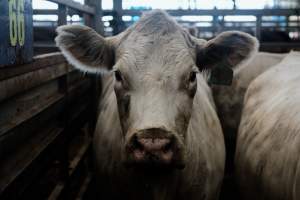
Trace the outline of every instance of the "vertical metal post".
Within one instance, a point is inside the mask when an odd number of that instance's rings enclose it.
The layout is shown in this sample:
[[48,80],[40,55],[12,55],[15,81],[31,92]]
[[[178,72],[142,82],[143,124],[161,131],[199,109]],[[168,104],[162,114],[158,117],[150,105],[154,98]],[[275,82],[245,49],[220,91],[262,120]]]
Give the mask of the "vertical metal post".
[[112,20],[113,34],[115,35],[122,31],[125,28],[122,20],[122,0],[113,0],[113,22]]
[[257,15],[256,18],[256,31],[255,35],[260,42],[261,36],[261,30],[262,20],[262,16],[261,15]]
[[[88,125],[88,130],[90,134],[90,136],[92,136],[95,128],[97,116],[97,107],[98,107],[101,90],[101,78],[100,76],[92,75],[88,75],[89,80],[90,78],[91,86],[90,90],[91,100],[89,108],[89,115],[90,117]],[[95,29],[98,33],[102,35],[104,34],[104,30],[102,20],[102,14],[103,16],[102,7],[102,1],[100,0],[85,0],[85,4],[91,6],[95,8],[95,15],[93,16],[84,13],[84,17],[85,25],[89,26]]]
[[91,17],[91,16],[84,15],[85,24],[92,27],[99,33],[102,35],[104,34],[104,30],[102,20],[103,13],[102,8],[102,0],[85,0],[85,4],[86,4],[95,8],[95,12],[94,16]]
[[120,16],[121,15],[122,9],[122,0],[113,0],[113,10],[117,12]]
[[213,29],[213,36],[214,36],[219,32],[218,27],[219,27],[218,20],[218,15],[213,15],[213,25],[212,23]]
[[[68,74],[65,75],[59,78],[59,89],[60,93],[65,94],[64,111],[62,115],[61,124],[61,126],[65,128],[66,131],[65,131],[63,136],[62,143],[64,143],[65,148],[63,148],[59,157],[60,166],[61,170],[60,178],[61,178],[63,182],[67,180],[68,176],[68,154],[67,149],[69,148],[65,147],[68,145],[67,141],[69,126],[69,106],[68,87]],[[65,25],[67,24],[67,7],[64,5],[59,4],[58,7],[58,26]],[[68,69],[68,65],[66,62],[65,64]]]
[[291,16],[287,15],[285,17],[285,32],[288,34],[290,30],[289,29],[289,17]]
[[59,4],[58,9],[58,26],[64,25],[67,24],[67,9],[65,5],[63,5]]
[[95,26],[95,30],[99,33],[103,35],[104,34],[104,30],[102,20],[103,13],[102,8],[102,0],[94,0],[95,13],[94,20]]
[[236,0],[232,0],[233,2],[233,8],[235,11],[236,7]]
[[[95,25],[94,21],[94,17],[92,15],[85,13],[83,13],[83,17],[84,25],[94,28],[94,23]],[[89,5],[92,6],[94,5],[90,5],[90,0],[85,0],[84,3],[85,5]]]

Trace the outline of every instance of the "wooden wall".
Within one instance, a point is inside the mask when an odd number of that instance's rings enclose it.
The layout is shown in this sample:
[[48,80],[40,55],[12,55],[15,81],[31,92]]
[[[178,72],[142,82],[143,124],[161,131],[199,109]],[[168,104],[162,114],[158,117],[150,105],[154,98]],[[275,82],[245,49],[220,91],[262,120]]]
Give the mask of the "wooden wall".
[[90,168],[91,133],[93,132],[93,122],[95,122],[96,103],[96,97],[99,86],[95,77],[84,75],[69,65],[60,53],[52,53],[35,57],[33,62],[25,65],[11,66],[0,68],[0,193],[0,199],[74,199],[83,195],[86,187],[91,179],[89,168]]

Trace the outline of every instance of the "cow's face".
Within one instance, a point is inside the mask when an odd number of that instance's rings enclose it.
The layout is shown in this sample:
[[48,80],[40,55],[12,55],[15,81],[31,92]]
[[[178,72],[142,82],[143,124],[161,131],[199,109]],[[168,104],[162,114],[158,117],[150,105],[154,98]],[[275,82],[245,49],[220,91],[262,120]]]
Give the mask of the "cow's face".
[[195,66],[194,57],[190,51],[184,37],[183,32],[177,31],[167,35],[156,38],[150,35],[142,36],[136,33],[131,33],[132,37],[128,38],[119,46],[119,50],[123,52],[113,68],[115,79],[114,86],[118,104],[120,119],[126,143],[127,161],[131,163],[146,165],[150,164],[169,166],[173,164],[178,167],[183,167],[184,153],[184,140],[192,111],[193,99],[195,95],[197,87],[197,74],[200,70]]
[[[183,168],[185,164],[185,140],[192,112],[201,112],[201,110],[193,110],[193,99],[197,90],[197,79],[202,78],[201,70],[212,68],[225,62],[233,66],[245,59],[256,47],[256,40],[247,34],[236,32],[227,32],[208,42],[193,38],[163,12],[155,11],[144,16],[140,21],[123,33],[117,36],[105,39],[89,28],[81,26],[62,26],[58,30],[57,44],[69,61],[77,68],[90,72],[113,71],[115,79],[114,86],[117,101],[120,120],[125,141],[124,152],[126,163],[145,167],[170,167]],[[200,126],[198,131],[202,131]]]

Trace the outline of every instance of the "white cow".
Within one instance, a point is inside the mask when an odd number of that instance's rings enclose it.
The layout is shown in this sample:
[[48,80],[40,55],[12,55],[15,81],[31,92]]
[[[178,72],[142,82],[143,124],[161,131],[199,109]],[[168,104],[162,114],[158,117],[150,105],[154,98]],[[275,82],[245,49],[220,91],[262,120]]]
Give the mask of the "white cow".
[[240,186],[243,199],[272,200],[300,200],[300,53],[292,52],[279,63],[259,76],[250,84],[245,97],[245,103],[239,128],[235,161],[239,186]]
[[212,69],[225,62],[233,67],[248,58],[257,48],[257,41],[249,35],[241,32],[226,32],[207,42],[203,40],[193,38],[163,11],[152,11],[145,15],[134,25],[115,37],[103,38],[91,29],[83,26],[65,26],[58,28],[57,44],[70,63],[81,70],[96,73],[104,73],[108,71],[112,71],[104,84],[99,116],[94,141],[94,151],[96,159],[99,189],[103,199],[124,199],[182,200],[217,199],[223,178],[225,157],[225,151],[222,130],[212,100],[211,91],[201,70]]

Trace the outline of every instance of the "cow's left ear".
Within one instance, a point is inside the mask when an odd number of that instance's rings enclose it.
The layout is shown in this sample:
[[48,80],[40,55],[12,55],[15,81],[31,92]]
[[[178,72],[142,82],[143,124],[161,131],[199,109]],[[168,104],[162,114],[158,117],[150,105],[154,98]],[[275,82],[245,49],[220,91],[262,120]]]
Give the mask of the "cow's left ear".
[[75,67],[85,72],[97,73],[102,72],[106,72],[111,70],[115,62],[115,37],[104,38],[95,31],[87,26],[77,25],[65,25],[57,28],[57,36],[55,39],[57,45],[60,49],[62,53],[71,64]]
[[198,47],[197,54],[196,63],[200,70],[210,69],[212,74],[210,79],[211,83],[216,84],[221,83],[219,84],[225,83],[225,85],[231,84],[231,80],[233,75],[233,68],[238,65],[247,60],[258,50],[258,42],[256,38],[246,33],[241,32],[237,31],[229,31],[222,33],[215,38],[209,41],[205,44]]

